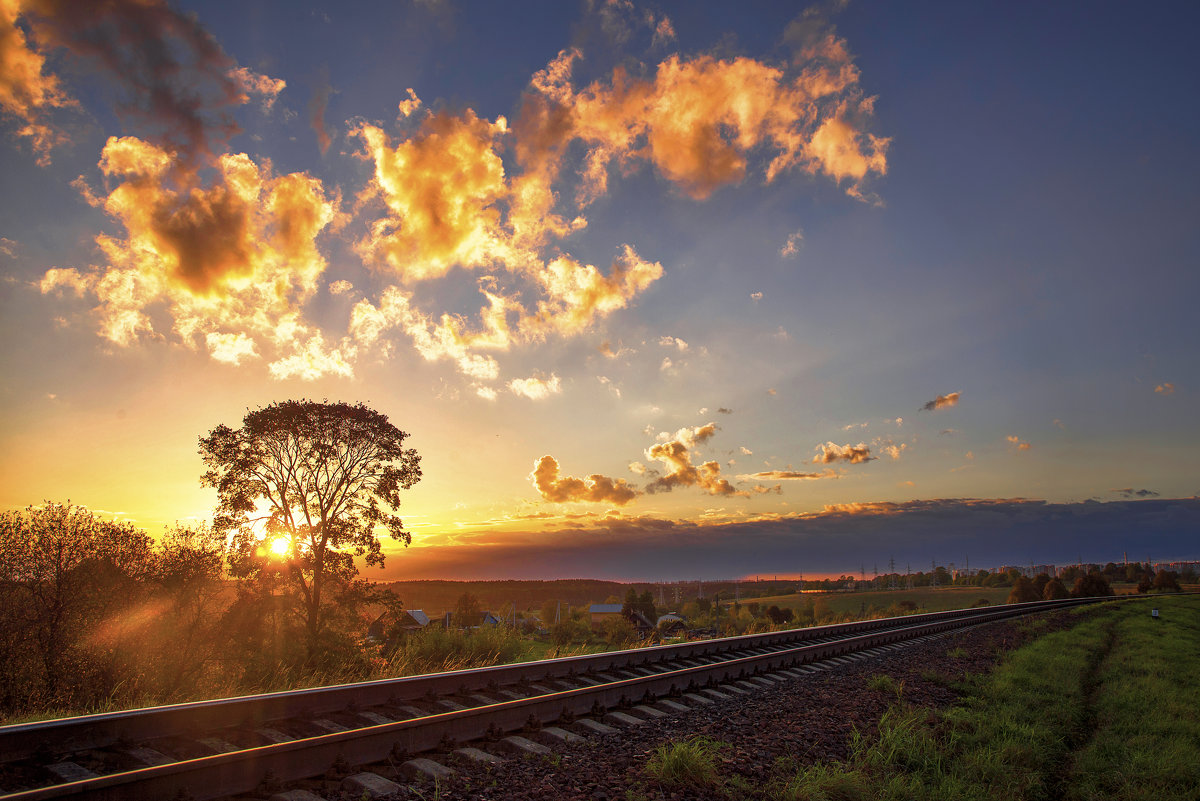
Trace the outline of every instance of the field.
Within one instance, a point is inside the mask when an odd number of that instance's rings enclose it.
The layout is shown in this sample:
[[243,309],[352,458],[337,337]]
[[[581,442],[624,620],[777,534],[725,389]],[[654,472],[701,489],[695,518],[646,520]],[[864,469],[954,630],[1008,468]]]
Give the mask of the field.
[[987,600],[989,604],[1003,604],[1007,598],[1011,588],[955,587],[945,587],[853,592],[791,594],[760,598],[753,600],[763,606],[773,605],[798,610],[811,602],[822,601],[827,604],[831,612],[844,615],[858,615],[873,608],[883,611],[903,601],[913,602],[919,610],[929,612],[943,611],[970,607],[981,599]]

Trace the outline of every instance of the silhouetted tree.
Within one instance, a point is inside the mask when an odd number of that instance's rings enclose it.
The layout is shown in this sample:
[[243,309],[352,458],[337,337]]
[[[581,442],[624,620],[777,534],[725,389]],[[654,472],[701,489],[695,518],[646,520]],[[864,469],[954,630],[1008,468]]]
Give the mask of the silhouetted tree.
[[1068,598],[1069,594],[1063,582],[1058,578],[1053,578],[1048,581],[1043,589],[1042,596],[1043,600],[1056,600]]
[[1007,599],[1006,603],[1021,603],[1040,600],[1041,596],[1037,591],[1033,582],[1028,578],[1024,576],[1018,576]]
[[[289,400],[247,413],[237,430],[220,424],[198,442],[207,469],[200,483],[216,488],[219,497],[213,527],[220,534],[232,534],[231,567],[235,575],[252,578],[275,571],[296,596],[305,625],[309,659],[314,657],[327,616],[329,583],[348,585],[358,573],[355,557],[364,557],[369,566],[383,566],[384,557],[376,530],[381,527],[406,547],[412,539],[395,510],[400,506],[400,492],[421,479],[418,453],[402,446],[408,435],[388,422],[387,417],[363,405]],[[286,538],[286,547],[275,550],[265,539]]]
[[1109,584],[1099,572],[1093,571],[1077,579],[1070,593],[1071,597],[1102,597],[1115,595]]
[[1152,571],[1147,571],[1140,573],[1140,576],[1137,588],[1138,592],[1143,594],[1148,592],[1153,588],[1156,577]]
[[99,649],[89,649],[91,631],[111,614],[136,601],[154,568],[150,537],[129,523],[103,520],[82,506],[49,502],[42,506],[0,513],[0,644],[4,645],[6,669],[15,671],[19,660],[22,668],[16,675],[5,673],[4,682],[24,676],[23,699],[4,698],[28,703],[30,693],[40,695],[50,704],[89,703],[113,689],[97,672],[109,672]]
[[1153,584],[1153,589],[1160,591],[1165,591],[1180,592],[1181,588],[1176,575],[1173,571],[1160,570],[1155,577]]
[[457,601],[452,617],[452,621],[457,627],[464,628],[479,625],[481,620],[481,611],[479,599],[472,593],[464,592]]
[[1050,580],[1050,576],[1045,573],[1039,573],[1033,580],[1033,585],[1038,598],[1042,597],[1044,593],[1044,589],[1046,585]]

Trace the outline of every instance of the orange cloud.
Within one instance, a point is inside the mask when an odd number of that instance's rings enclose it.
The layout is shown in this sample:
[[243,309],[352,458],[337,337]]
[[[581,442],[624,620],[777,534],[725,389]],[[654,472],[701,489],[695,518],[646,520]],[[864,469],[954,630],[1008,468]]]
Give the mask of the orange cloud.
[[582,502],[611,503],[622,507],[634,500],[640,493],[622,479],[615,479],[597,474],[590,475],[586,480],[572,477],[559,477],[559,464],[553,456],[545,455],[538,460],[533,471],[529,477],[543,498],[552,502]]
[[39,165],[45,166],[50,160],[50,152],[54,146],[65,141],[65,136],[53,128],[48,120],[51,109],[74,105],[74,101],[66,94],[56,76],[45,71],[45,56],[30,43],[17,21],[26,10],[21,0],[0,0],[0,111],[17,119],[21,123],[16,135],[29,138]]
[[1154,391],[1158,394],[1169,395],[1173,394],[1175,390],[1174,384],[1169,382],[1165,382],[1156,386]]
[[625,167],[635,160],[649,161],[662,175],[693,197],[701,200],[723,185],[741,181],[747,172],[749,152],[765,146],[773,156],[764,173],[768,183],[790,168],[829,175],[839,182],[849,179],[849,194],[861,197],[861,183],[870,173],[885,174],[888,140],[862,132],[861,125],[871,115],[871,99],[864,99],[858,86],[858,72],[830,30],[825,34],[824,47],[815,49],[793,69],[773,66],[747,57],[723,61],[706,55],[687,60],[673,55],[659,64],[652,78],[635,79],[618,67],[608,83],[595,82],[579,91],[571,83],[572,67],[582,54],[574,49],[565,50],[544,70],[536,74],[516,129],[525,143],[524,163],[555,161],[572,138],[582,140],[587,148],[578,199],[583,205],[607,191],[607,167],[614,161]]
[[953,392],[946,395],[939,395],[933,400],[928,402],[921,407],[921,410],[933,411],[945,408],[956,406],[961,396],[961,392]]
[[1005,437],[1009,443],[1015,446],[1018,451],[1026,451],[1031,449],[1031,446],[1029,442],[1021,441],[1016,435],[1010,435]]
[[811,461],[815,464],[828,464],[840,461],[846,461],[852,464],[864,463],[876,459],[872,455],[869,447],[863,443],[853,446],[848,444],[840,446],[831,441],[815,447],[819,454]]

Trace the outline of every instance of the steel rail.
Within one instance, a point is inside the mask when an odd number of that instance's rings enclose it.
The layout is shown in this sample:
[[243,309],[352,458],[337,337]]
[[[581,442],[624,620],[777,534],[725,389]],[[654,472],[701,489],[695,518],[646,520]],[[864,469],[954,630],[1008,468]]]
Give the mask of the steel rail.
[[800,645],[706,664],[670,669],[649,675],[438,714],[156,766],[14,793],[2,797],[11,801],[38,801],[69,796],[100,801],[138,797],[172,797],[183,794],[198,801],[252,791],[267,781],[290,782],[316,775],[339,760],[352,764],[378,762],[431,750],[442,744],[472,740],[612,707],[738,678],[758,672],[774,670],[954,629],[1041,611],[1106,600],[1099,598],[1007,605],[941,619],[814,644]]
[[[738,650],[789,645],[800,642],[971,616],[977,608],[830,625],[529,662],[211,700],[81,716],[0,727],[0,751],[8,762],[46,751],[69,752],[108,747],[113,744],[241,727],[256,729],[277,720],[312,716],[391,703],[405,704],[435,695],[465,694],[505,685],[528,683],[600,671],[626,669],[677,659],[712,657]],[[1052,602],[1031,602],[1030,609]]]

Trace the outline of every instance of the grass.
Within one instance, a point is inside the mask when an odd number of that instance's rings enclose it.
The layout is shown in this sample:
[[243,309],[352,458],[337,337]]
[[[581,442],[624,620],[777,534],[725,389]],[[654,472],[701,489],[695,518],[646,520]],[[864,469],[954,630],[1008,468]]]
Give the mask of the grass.
[[885,714],[873,739],[857,738],[848,764],[833,766],[818,765],[798,772],[785,787],[819,788],[836,779],[838,786],[870,788],[867,797],[885,799],[1065,799],[1069,801],[1117,799],[1169,801],[1200,798],[1200,727],[1193,715],[1200,702],[1200,598],[1164,597],[1151,602],[1159,605],[1162,618],[1152,621],[1149,603],[1114,605],[1068,629],[1046,635],[1014,653],[990,675],[979,680],[961,705],[942,714],[897,703]]
[[646,775],[663,787],[669,789],[694,790],[718,788],[723,782],[718,770],[717,761],[724,744],[703,736],[694,736],[679,742],[666,743],[657,747],[645,766]]

